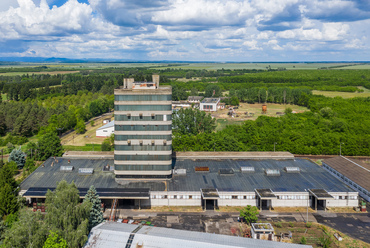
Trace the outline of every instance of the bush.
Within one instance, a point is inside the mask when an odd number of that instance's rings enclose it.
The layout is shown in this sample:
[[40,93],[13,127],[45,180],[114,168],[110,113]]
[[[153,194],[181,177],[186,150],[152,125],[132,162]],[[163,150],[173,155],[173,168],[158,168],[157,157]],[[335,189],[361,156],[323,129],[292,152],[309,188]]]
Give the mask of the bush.
[[313,225],[312,224],[311,222],[307,222],[306,225],[307,228],[309,228]]
[[300,240],[300,244],[306,244],[307,242],[307,241],[306,237],[303,236]]
[[276,227],[281,228],[282,228],[282,223],[281,222],[277,222],[275,225]]
[[258,215],[258,210],[256,206],[247,205],[247,207],[246,207],[241,210],[240,211],[240,217],[244,218],[247,223],[254,223],[258,220],[257,213]]
[[289,226],[292,227],[294,227],[294,223],[293,222],[289,222]]
[[105,139],[102,144],[101,147],[101,151],[111,151],[111,145],[109,139]]

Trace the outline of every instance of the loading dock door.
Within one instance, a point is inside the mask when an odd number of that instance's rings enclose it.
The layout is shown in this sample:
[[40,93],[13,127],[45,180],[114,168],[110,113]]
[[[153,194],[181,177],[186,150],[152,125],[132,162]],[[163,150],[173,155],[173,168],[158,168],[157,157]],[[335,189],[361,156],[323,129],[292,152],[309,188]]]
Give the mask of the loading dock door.
[[201,189],[202,201],[202,206],[204,210],[214,210],[218,208],[218,204],[219,194],[217,189]]
[[309,191],[312,197],[312,208],[313,206],[315,210],[326,210],[326,201],[332,199],[334,199],[334,197],[328,193],[325,189],[310,189],[307,191]]
[[255,189],[257,202],[257,207],[261,210],[271,210],[272,204],[272,199],[276,199],[277,197],[272,191],[271,189]]

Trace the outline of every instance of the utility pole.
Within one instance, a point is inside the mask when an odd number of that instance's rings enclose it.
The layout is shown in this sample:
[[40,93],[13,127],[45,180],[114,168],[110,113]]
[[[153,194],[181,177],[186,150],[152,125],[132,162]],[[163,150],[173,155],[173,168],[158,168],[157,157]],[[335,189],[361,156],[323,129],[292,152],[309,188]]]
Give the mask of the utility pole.
[[342,142],[340,142],[340,157],[341,155],[341,148],[342,144],[345,144]]
[[306,223],[308,223],[308,213],[309,199],[309,193],[306,189],[304,190],[308,193],[307,200],[307,212]]

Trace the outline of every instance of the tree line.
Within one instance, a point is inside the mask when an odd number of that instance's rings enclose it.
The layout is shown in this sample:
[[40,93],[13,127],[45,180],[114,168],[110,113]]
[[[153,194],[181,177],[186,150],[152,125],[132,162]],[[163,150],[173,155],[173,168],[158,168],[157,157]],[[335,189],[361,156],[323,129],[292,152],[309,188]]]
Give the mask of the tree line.
[[312,111],[296,114],[288,113],[280,118],[263,116],[258,117],[256,121],[248,120],[242,125],[230,125],[221,131],[208,133],[202,132],[194,135],[190,132],[180,135],[175,135],[173,139],[173,151],[272,151],[275,143],[276,151],[288,151],[297,154],[339,154],[339,149],[340,143],[345,143],[342,146],[342,154],[354,156],[359,155],[369,156],[370,152],[370,110],[368,107],[370,103],[370,97],[366,98],[355,98],[351,99],[335,98],[313,95],[301,95],[305,97],[300,101]]

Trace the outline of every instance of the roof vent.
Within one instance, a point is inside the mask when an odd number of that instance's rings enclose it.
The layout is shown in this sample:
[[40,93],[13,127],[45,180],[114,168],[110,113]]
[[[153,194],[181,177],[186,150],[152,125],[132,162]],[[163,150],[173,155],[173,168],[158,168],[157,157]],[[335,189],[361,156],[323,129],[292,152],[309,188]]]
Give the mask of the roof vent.
[[300,173],[300,168],[298,167],[286,167],[284,168],[287,173]]
[[222,168],[224,169],[219,169],[219,174],[222,175],[233,175],[234,173],[233,169],[229,168]]
[[78,174],[87,175],[93,174],[94,170],[93,168],[79,168]]
[[195,172],[209,172],[209,167],[204,166],[202,167],[195,167]]
[[266,169],[265,172],[266,175],[269,176],[280,176],[280,170],[276,169]]
[[254,173],[255,172],[255,168],[253,167],[241,167],[240,170],[242,173]]
[[73,166],[61,166],[60,169],[60,171],[68,172],[72,172],[74,168]]

